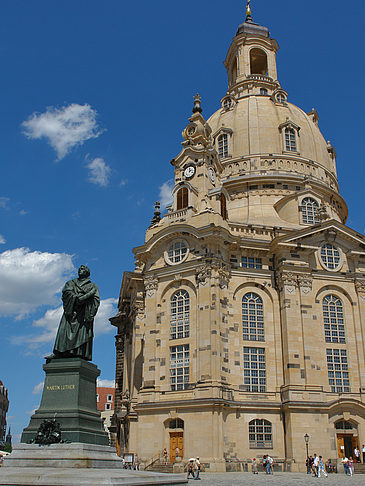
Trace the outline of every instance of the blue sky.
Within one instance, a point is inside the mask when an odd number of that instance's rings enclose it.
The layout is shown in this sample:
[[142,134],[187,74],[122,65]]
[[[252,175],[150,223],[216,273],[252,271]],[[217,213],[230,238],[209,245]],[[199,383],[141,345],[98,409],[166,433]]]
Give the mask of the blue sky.
[[[9,390],[10,403],[9,422],[16,437],[28,423],[30,412],[39,405],[45,355],[51,351],[60,315],[60,291],[65,280],[75,276],[79,264],[90,265],[93,281],[99,286],[103,302],[97,319],[93,361],[100,367],[102,380],[114,379],[114,331],[107,320],[115,313],[123,270],[133,270],[132,248],[143,243],[145,230],[153,215],[153,206],[174,174],[169,161],[180,151],[181,133],[191,113],[194,93],[200,92],[205,118],[217,110],[227,88],[226,73],[222,63],[238,25],[244,18],[243,2],[239,0],[157,1],[123,2],[119,0],[62,0],[12,0],[1,3],[0,58],[2,75],[0,81],[1,176],[0,181],[0,348],[1,363],[0,378]],[[363,0],[354,0],[345,8],[343,2],[332,0],[298,2],[252,0],[253,20],[269,27],[272,36],[279,42],[278,65],[279,80],[288,93],[288,100],[309,112],[313,107],[319,112],[319,124],[323,134],[335,146],[341,193],[349,205],[348,226],[364,232],[363,203],[364,162],[363,147],[364,80],[365,76],[363,27],[365,8]]]

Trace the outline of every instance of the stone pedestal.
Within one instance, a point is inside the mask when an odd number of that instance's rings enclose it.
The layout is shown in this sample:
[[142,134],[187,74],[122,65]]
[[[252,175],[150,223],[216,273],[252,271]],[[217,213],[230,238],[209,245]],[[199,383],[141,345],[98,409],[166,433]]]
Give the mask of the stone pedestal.
[[101,445],[109,445],[108,435],[105,431],[96,402],[96,380],[100,373],[96,365],[79,358],[70,358],[66,359],[54,359],[43,367],[46,374],[41,403],[39,409],[32,416],[28,427],[24,429],[21,440],[22,443],[27,443],[34,439],[41,423],[45,420],[54,419],[60,424],[62,440],[71,442]]

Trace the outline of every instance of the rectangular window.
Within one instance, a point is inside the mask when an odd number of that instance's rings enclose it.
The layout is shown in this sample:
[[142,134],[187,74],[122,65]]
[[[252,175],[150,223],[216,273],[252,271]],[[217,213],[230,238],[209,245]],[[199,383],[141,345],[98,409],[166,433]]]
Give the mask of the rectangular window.
[[253,268],[262,269],[262,259],[260,258],[246,257],[242,257],[241,260],[241,267],[246,268]]
[[109,403],[105,403],[105,410],[111,410],[111,404]]
[[244,390],[247,392],[266,392],[266,376],[265,353],[265,348],[244,347]]
[[108,396],[107,394],[107,400],[108,402],[112,402],[113,400],[113,395],[109,394]]
[[327,357],[327,363],[329,383],[332,392],[337,393],[350,393],[350,388],[348,366],[347,355],[347,351],[343,349],[326,349]]
[[222,134],[218,139],[218,152],[219,158],[223,158],[228,156],[228,135],[226,134]]
[[97,402],[99,402],[99,394],[97,394],[96,397]]
[[189,344],[174,346],[170,347],[170,380],[171,390],[175,391],[188,389],[189,383]]

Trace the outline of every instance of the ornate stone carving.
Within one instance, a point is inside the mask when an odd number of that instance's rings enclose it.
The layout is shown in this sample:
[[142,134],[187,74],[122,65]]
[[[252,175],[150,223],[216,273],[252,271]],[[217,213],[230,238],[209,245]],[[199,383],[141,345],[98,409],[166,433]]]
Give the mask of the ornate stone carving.
[[365,279],[356,279],[354,283],[355,283],[355,287],[357,292],[362,300],[365,300]]
[[300,289],[302,293],[307,294],[312,291],[312,279],[310,275],[299,275],[297,276]]
[[284,272],[286,273],[281,273],[279,276],[279,284],[282,289],[288,293],[291,294],[295,293],[296,289],[297,285],[298,287],[297,275],[291,272]]
[[224,289],[228,287],[230,278],[231,276],[230,267],[231,266],[220,260],[213,260],[211,266],[213,267],[211,268],[215,270],[216,275],[215,275],[218,279],[220,288]]
[[155,295],[158,285],[158,280],[157,278],[153,276],[150,276],[146,278],[144,282],[146,293],[148,297],[152,297]]
[[142,301],[134,301],[134,302],[131,308],[131,313],[134,317],[135,316],[140,319],[143,319],[145,314],[145,309],[144,302]]
[[203,286],[207,284],[211,276],[211,266],[207,264],[202,264],[197,267],[196,272],[196,281],[198,285]]

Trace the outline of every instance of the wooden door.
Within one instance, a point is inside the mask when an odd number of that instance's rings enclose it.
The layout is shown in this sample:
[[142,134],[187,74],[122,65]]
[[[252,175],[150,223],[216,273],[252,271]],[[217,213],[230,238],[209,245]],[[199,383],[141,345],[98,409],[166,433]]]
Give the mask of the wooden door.
[[337,445],[338,457],[340,458],[344,458],[345,456],[344,439],[344,435],[342,434],[337,434]]
[[183,432],[170,432],[170,462],[174,464],[176,457],[176,448],[180,449],[179,450],[179,454],[180,458],[183,458]]
[[[356,457],[354,453],[354,451],[356,447],[359,447],[358,441],[358,437],[356,436],[352,436],[352,454],[351,454],[355,462],[356,462]],[[360,456],[361,458],[361,454],[360,452]]]

